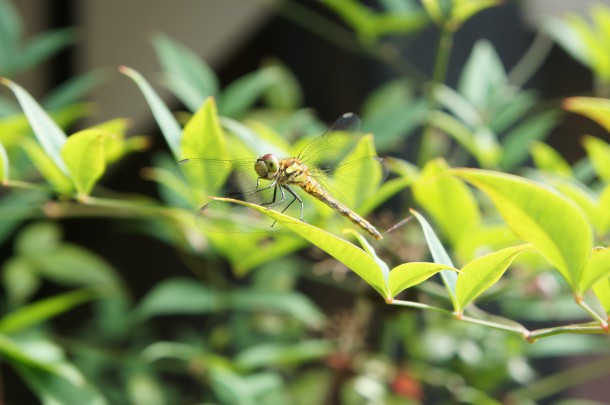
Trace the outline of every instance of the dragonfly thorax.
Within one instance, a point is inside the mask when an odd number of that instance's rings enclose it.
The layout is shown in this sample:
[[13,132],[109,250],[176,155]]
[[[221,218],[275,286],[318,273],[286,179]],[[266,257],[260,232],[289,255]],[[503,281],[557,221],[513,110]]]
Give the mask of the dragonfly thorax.
[[276,156],[272,154],[267,154],[257,158],[254,167],[257,174],[260,178],[267,179],[274,179],[277,175],[279,168],[279,162]]

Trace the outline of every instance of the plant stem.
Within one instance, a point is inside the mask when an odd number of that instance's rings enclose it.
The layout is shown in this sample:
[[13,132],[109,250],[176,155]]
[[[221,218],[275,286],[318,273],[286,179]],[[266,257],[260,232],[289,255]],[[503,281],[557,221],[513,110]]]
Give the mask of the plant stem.
[[600,315],[592,308],[581,298],[577,298],[576,300],[577,304],[581,307],[588,313],[596,320],[598,321],[602,328],[607,330],[608,328],[608,323],[606,319]]
[[518,87],[522,87],[540,67],[544,62],[553,46],[553,41],[545,34],[541,31],[539,31],[530,47],[519,61],[511,70],[508,75],[508,82],[513,85]]
[[444,84],[446,77],[450,55],[453,43],[453,32],[445,25],[441,28],[435,61],[433,77],[428,89],[427,100],[427,113],[428,115],[423,132],[420,149],[418,156],[420,167],[427,161],[435,157],[433,133],[433,126],[430,118],[431,114],[436,108],[438,103],[435,98],[435,93],[439,85]]
[[525,387],[516,390],[508,394],[505,403],[512,403],[516,404],[521,403],[527,400],[535,401],[552,395],[591,380],[610,374],[610,363],[609,359],[606,355],[605,357],[586,363],[538,380],[529,384]]

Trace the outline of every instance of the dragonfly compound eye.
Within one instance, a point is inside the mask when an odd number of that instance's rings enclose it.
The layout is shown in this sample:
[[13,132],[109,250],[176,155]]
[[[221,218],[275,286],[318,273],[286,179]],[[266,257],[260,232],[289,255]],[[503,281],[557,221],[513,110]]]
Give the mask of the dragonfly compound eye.
[[277,173],[279,169],[279,163],[277,158],[272,154],[267,154],[263,156],[258,158],[255,163],[255,170],[259,177],[268,179],[272,179]]

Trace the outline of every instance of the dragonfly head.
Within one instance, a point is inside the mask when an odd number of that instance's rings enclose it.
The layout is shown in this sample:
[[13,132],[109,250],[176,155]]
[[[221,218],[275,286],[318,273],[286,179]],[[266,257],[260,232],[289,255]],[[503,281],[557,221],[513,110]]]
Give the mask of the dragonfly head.
[[279,168],[279,162],[276,156],[272,154],[267,154],[260,157],[258,157],[255,163],[255,170],[259,177],[266,179],[271,179],[275,178],[278,172]]

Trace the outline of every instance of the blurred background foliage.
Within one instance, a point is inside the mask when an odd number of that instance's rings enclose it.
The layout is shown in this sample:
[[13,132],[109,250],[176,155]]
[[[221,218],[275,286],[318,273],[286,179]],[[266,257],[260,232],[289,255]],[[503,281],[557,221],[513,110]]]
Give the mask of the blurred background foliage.
[[[0,402],[59,404],[455,404],[584,404],[605,403],[609,343],[606,335],[557,335],[532,345],[517,335],[454,320],[436,312],[389,306],[347,268],[291,232],[264,235],[204,233],[193,225],[200,195],[177,180],[177,162],[189,148],[201,157],[224,158],[221,142],[234,154],[265,144],[287,151],[325,130],[334,119],[349,110],[360,114],[363,133],[374,133],[374,149],[387,159],[391,175],[375,197],[357,209],[384,230],[407,216],[412,205],[426,214],[457,267],[518,241],[487,201],[454,179],[442,184],[426,182],[453,166],[472,166],[512,173],[541,181],[578,206],[595,231],[595,245],[608,246],[610,226],[608,106],[610,7],[603,2],[574,2],[569,13],[550,2],[477,0],[271,1],[189,2],[179,10],[162,2],[105,2],[34,2],[46,15],[52,29],[31,33],[32,12],[22,3],[0,0],[0,75],[9,90],[0,93],[0,133],[3,188],[0,195],[0,237],[3,258],[0,333]],[[486,311],[540,330],[590,319],[574,301],[570,285],[539,258],[524,254],[504,277],[477,302]],[[374,246],[378,255],[392,267],[406,262],[433,261],[420,227],[407,224]],[[403,293],[405,299],[445,308],[449,299],[439,283],[429,281]],[[347,222],[322,211],[315,224],[340,236]],[[608,312],[608,304],[586,295],[596,312]],[[597,297],[608,296],[607,280],[594,287]],[[95,32],[98,23],[116,31]],[[198,134],[212,134],[199,144]]]

